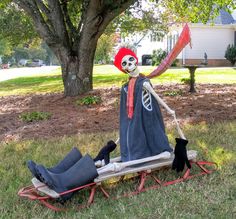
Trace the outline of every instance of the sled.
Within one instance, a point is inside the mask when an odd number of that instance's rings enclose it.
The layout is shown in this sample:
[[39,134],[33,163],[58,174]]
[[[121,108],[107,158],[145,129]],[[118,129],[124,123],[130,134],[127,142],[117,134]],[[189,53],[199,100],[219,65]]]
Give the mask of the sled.
[[[184,173],[180,177],[180,174],[172,174],[176,176],[176,179],[170,180],[162,180],[157,176],[157,172],[160,172],[171,167],[174,157],[173,152],[170,159],[160,159],[148,162],[143,163],[138,165],[127,167],[122,170],[118,172],[111,172],[102,174],[95,178],[94,182],[76,188],[59,194],[49,188],[43,183],[34,178],[32,180],[33,185],[28,186],[23,188],[19,190],[18,195],[21,197],[25,197],[33,201],[37,201],[52,210],[57,211],[63,211],[67,210],[60,202],[60,196],[66,194],[77,191],[82,190],[89,190],[89,195],[86,204],[78,205],[78,209],[90,206],[95,200],[96,193],[102,193],[105,198],[114,200],[123,197],[127,197],[141,193],[152,189],[156,189],[188,180],[198,176],[207,175],[211,173],[217,169],[217,165],[213,162],[201,161],[197,161],[197,152],[193,150],[188,150],[187,155],[192,167],[191,169],[186,169]],[[131,180],[136,179],[135,187],[133,191],[123,194],[119,196],[113,196],[108,190],[106,184],[111,184],[113,183],[108,181],[112,179],[117,183],[124,182],[127,180]],[[52,195],[45,195],[42,191],[48,190],[47,194],[49,193]]]

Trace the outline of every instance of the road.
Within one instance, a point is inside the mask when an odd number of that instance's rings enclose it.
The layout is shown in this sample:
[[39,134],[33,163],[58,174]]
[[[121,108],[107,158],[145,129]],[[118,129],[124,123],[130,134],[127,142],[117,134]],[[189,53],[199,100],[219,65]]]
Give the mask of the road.
[[5,81],[7,80],[16,78],[21,77],[30,76],[39,75],[39,74],[43,75],[43,73],[49,73],[60,67],[58,66],[44,66],[40,67],[30,67],[16,68],[4,69],[0,69],[0,81]]

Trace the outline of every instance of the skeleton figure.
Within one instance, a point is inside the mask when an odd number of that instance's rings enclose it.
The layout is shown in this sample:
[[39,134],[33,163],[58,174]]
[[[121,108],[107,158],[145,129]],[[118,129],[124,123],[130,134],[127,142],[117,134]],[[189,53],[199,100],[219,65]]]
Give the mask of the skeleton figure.
[[126,48],[121,48],[115,57],[114,65],[120,70],[130,76],[129,82],[121,87],[120,116],[120,137],[116,142],[120,141],[121,158],[113,161],[109,164],[103,167],[98,169],[99,175],[110,171],[119,171],[126,167],[143,163],[148,161],[160,159],[166,159],[170,158],[170,153],[174,150],[170,146],[165,131],[164,124],[159,106],[159,104],[166,109],[168,113],[172,115],[176,124],[177,129],[181,139],[185,139],[183,132],[180,128],[176,118],[175,111],[171,110],[153,89],[149,79],[140,74],[137,66],[138,62],[138,59],[134,52]]
[[165,158],[169,156],[173,149],[170,146],[165,131],[164,124],[159,106],[159,104],[165,108],[168,112],[175,117],[175,112],[169,108],[153,89],[150,80],[141,75],[137,66],[138,62],[138,59],[134,52],[126,48],[121,48],[115,58],[114,64],[117,68],[130,76],[129,82],[122,87],[121,92],[120,115],[120,138],[121,160],[123,162],[128,162],[133,160],[142,159],[147,157],[159,155],[161,157],[162,153]]
[[[63,163],[62,173],[58,174],[53,173],[48,169],[41,165],[33,165],[30,161],[30,170],[36,178],[33,178],[32,183],[42,192],[56,198],[60,197],[59,193],[85,184],[92,181],[98,176],[111,171],[116,172],[121,170],[126,167],[144,163],[162,158],[166,159],[170,158],[170,154],[173,150],[170,146],[165,131],[164,124],[159,106],[159,104],[165,108],[169,114],[173,116],[177,126],[181,139],[176,140],[183,141],[182,144],[188,144],[180,128],[176,119],[175,112],[169,108],[153,89],[149,80],[140,74],[137,66],[138,60],[134,52],[126,48],[121,48],[115,58],[115,66],[122,71],[130,76],[129,82],[121,87],[120,116],[120,137],[116,142],[112,142],[111,147],[112,151],[115,147],[117,142],[120,141],[120,145],[121,157],[113,159],[106,165],[99,159],[103,159],[100,153],[93,161],[88,154],[81,158],[81,153],[69,153],[61,163]],[[65,200],[71,198],[71,193],[62,197]],[[108,144],[102,151],[107,151]],[[103,166],[100,168],[96,168],[96,166]],[[37,181],[37,173],[39,179]],[[191,167],[188,162],[188,167]],[[75,161],[73,161],[72,156]]]

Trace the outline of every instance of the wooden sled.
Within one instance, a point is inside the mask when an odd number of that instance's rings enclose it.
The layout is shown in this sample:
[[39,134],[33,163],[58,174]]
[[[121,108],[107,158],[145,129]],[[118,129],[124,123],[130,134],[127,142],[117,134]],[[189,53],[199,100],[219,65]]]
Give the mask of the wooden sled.
[[[195,177],[212,173],[217,167],[216,163],[212,162],[202,161],[196,161],[197,153],[196,151],[191,150],[187,152],[192,168],[190,169],[186,169],[183,175],[177,177],[179,178],[169,181],[163,181],[156,176],[155,177],[156,170],[159,170],[163,168],[170,168],[172,164],[174,157],[173,153],[170,159],[164,159],[155,161],[147,162],[141,165],[133,167],[128,167],[119,172],[112,172],[100,175],[92,183],[58,194],[56,193],[51,196],[42,193],[40,188],[44,187],[50,190],[46,185],[38,181],[32,182],[37,186],[31,185],[23,188],[19,190],[18,195],[21,197],[25,197],[31,200],[36,200],[50,209],[57,211],[63,211],[67,210],[60,203],[58,208],[58,200],[60,200],[60,196],[66,194],[80,190],[84,190],[87,189],[90,193],[86,204],[78,206],[79,209],[90,206],[94,202],[95,194],[97,194],[98,190],[103,194],[105,198],[116,199],[122,197],[126,197],[139,194],[140,193],[152,189],[156,189],[161,187],[170,185],[178,183]],[[118,197],[112,197],[110,193],[104,187],[105,182],[110,180],[112,178],[118,178],[118,182],[123,181],[127,175],[133,175],[129,179],[134,178],[138,179],[138,187],[136,184],[134,191],[124,194]],[[198,170],[198,173],[191,174],[190,171],[196,166]],[[150,180],[153,183],[150,187]],[[207,170],[206,166],[211,167]]]

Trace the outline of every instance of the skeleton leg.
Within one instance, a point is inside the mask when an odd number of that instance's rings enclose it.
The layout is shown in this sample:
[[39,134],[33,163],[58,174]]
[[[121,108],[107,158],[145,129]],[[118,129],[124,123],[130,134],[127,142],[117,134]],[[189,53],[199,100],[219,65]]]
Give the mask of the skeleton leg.
[[116,163],[118,162],[110,163],[103,167],[97,169],[97,171],[99,175],[109,172],[118,172],[127,167],[152,161],[160,159],[169,159],[171,156],[170,152],[164,152],[157,155],[149,157],[136,160],[128,161],[129,162],[124,162]]

